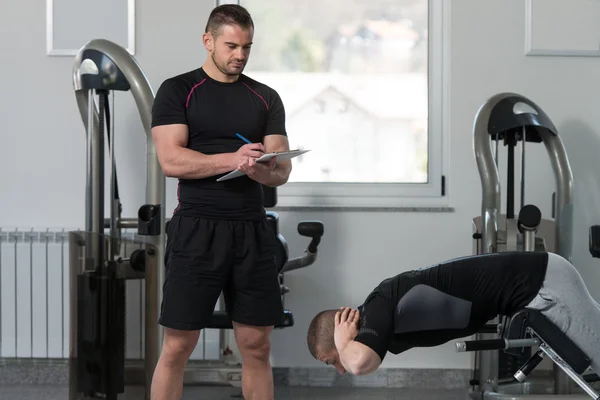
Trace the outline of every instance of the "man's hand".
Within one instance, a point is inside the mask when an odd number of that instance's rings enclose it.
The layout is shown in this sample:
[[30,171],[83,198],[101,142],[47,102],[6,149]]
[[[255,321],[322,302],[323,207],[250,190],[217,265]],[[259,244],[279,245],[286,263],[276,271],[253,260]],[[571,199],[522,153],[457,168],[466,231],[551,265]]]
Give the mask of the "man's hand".
[[342,307],[341,310],[336,313],[335,319],[334,342],[339,353],[347,346],[349,342],[355,338],[358,333],[359,314],[358,310],[354,310],[346,307]]
[[242,163],[246,162],[250,159],[254,160],[263,156],[266,150],[262,143],[253,143],[251,144],[246,144],[242,146],[234,153],[233,162],[234,162],[233,169],[238,168]]
[[268,162],[256,162],[254,158],[245,158],[237,167],[240,171],[244,172],[247,176],[256,181],[262,184],[266,185],[269,181],[271,177],[272,172],[275,168],[277,164],[275,156]]

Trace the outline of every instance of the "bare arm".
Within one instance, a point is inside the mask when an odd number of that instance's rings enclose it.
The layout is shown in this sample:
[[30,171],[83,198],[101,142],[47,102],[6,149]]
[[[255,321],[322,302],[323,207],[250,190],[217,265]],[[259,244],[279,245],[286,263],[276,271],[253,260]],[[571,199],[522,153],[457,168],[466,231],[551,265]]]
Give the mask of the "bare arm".
[[[152,129],[152,135],[157,151],[158,158],[165,176],[183,179],[200,179],[228,172],[236,168],[241,155],[240,152],[208,155],[186,148],[189,135],[188,127],[184,124],[172,124],[168,125],[157,126]],[[263,152],[251,151],[254,157],[260,157]],[[263,146],[259,144],[245,146],[258,148]]]
[[382,361],[375,351],[363,344],[352,340],[339,352],[340,361],[347,371],[354,375],[364,375],[369,374],[377,370]]
[[[288,181],[292,168],[292,163],[290,159],[286,161],[277,161],[275,168],[271,172],[270,176],[264,183],[265,185],[274,187],[283,185]],[[287,136],[278,134],[274,134],[265,136],[264,141],[265,152],[267,153],[289,151],[289,142]]]
[[[359,326],[360,312],[344,306],[343,310],[336,312],[334,320],[334,342],[338,352],[340,362],[346,371],[354,375],[364,375],[374,372],[382,362],[382,358],[375,350],[359,341],[355,340],[359,335]],[[376,333],[375,337],[379,337],[376,331],[372,331]]]

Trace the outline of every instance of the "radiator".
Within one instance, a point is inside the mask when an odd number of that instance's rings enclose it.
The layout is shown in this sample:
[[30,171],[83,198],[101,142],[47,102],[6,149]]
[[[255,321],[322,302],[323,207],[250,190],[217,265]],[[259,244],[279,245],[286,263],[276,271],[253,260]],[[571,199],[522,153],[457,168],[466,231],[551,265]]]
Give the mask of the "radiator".
[[[53,359],[69,358],[69,256],[68,229],[39,230],[12,228],[0,228],[0,359],[17,358]],[[126,358],[132,360],[143,358],[143,328],[144,280],[131,280],[127,282],[126,303]],[[218,360],[220,352],[219,330],[202,330],[197,346],[191,356],[191,360]],[[135,233],[123,231],[123,236],[133,238]]]

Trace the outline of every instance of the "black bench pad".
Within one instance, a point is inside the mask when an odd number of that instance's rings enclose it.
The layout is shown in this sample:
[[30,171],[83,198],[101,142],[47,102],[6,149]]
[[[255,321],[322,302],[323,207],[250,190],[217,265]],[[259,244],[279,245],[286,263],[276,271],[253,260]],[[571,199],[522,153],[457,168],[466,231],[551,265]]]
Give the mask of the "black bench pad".
[[540,312],[532,309],[525,309],[526,324],[535,331],[539,338],[555,351],[576,373],[581,374],[591,365],[591,361],[581,349],[574,343],[553,323]]

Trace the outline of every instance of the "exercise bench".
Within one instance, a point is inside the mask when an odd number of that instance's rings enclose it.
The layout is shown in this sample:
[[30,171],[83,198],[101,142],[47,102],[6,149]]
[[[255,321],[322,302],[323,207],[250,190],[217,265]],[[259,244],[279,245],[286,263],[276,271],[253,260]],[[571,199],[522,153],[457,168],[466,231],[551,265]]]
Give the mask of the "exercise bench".
[[[600,381],[599,372],[585,374],[591,366],[590,358],[552,322],[540,312],[533,309],[526,308],[508,316],[502,316],[502,322],[497,328],[499,335],[499,339],[492,339],[456,342],[456,348],[457,352],[476,351],[496,351],[500,350],[513,355],[519,355],[524,353],[525,348],[538,346],[538,350],[514,373],[514,379],[519,382],[524,382],[531,372],[538,366],[545,356],[564,371],[581,389],[593,399],[600,400],[600,394],[592,387],[590,383]],[[589,236],[589,251],[594,258],[600,258],[600,224],[590,227]]]
[[583,351],[574,343],[553,323],[537,310],[525,308],[506,318],[506,323],[502,329],[501,338],[493,339],[458,342],[456,348],[458,352],[471,351],[484,351],[501,350],[516,355],[523,352],[525,348],[539,346],[538,350],[515,372],[514,377],[518,382],[524,382],[527,376],[539,365],[546,355],[557,365],[593,399],[600,399],[600,395],[589,384],[600,379],[596,374],[583,375],[591,365],[591,361]]

